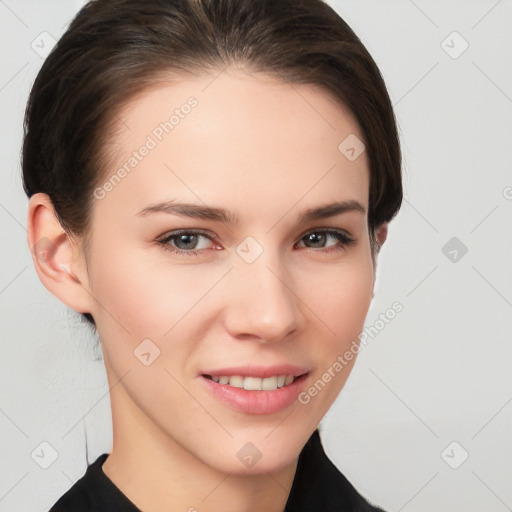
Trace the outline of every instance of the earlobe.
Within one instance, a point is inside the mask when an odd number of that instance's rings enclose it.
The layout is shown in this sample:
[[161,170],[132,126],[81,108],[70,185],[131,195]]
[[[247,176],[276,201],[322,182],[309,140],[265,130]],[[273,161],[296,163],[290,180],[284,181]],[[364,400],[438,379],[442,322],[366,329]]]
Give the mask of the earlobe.
[[55,296],[70,308],[78,312],[91,312],[91,295],[87,292],[88,286],[86,267],[83,263],[83,255],[79,254],[76,244],[63,229],[58,220],[51,200],[47,194],[37,193],[30,197],[27,220],[27,241],[30,248],[35,269],[43,285]]

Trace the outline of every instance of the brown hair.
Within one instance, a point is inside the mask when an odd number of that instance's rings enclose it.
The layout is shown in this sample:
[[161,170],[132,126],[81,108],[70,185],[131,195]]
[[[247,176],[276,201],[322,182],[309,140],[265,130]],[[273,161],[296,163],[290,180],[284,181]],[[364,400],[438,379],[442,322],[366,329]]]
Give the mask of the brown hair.
[[[104,148],[107,137],[111,137],[116,115],[126,102],[158,81],[163,73],[199,73],[221,69],[229,65],[245,66],[253,71],[269,73],[292,83],[314,84],[320,86],[353,112],[361,128],[370,164],[370,181],[368,223],[372,250],[379,250],[375,237],[375,229],[395,216],[402,202],[401,155],[395,117],[385,84],[376,64],[360,40],[346,23],[334,10],[321,0],[96,0],[88,3],[80,10],[45,61],[32,86],[25,113],[22,155],[23,186],[28,197],[37,192],[47,193],[52,201],[59,222],[69,235],[82,238],[84,250],[88,250],[89,221],[93,200],[93,191],[108,171]],[[94,326],[92,315],[83,312],[83,317]]]

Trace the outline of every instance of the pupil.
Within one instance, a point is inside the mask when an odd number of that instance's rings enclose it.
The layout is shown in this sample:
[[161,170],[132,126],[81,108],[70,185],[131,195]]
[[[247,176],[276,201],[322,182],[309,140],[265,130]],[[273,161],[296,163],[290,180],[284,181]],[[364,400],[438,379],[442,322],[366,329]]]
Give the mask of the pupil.
[[[197,237],[197,235],[180,235],[180,242],[184,240],[185,240],[185,246],[187,243],[187,239],[189,239],[189,244],[191,238],[193,243],[195,237]],[[191,248],[189,247],[184,247],[187,248]]]
[[317,234],[313,233],[314,234],[309,235],[309,241],[314,243],[320,241],[324,238],[324,235],[320,234],[321,235]]

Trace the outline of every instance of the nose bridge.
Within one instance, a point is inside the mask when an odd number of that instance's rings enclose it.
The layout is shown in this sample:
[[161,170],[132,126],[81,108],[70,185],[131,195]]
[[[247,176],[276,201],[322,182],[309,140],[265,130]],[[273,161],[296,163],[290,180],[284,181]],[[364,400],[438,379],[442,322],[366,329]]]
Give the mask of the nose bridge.
[[264,341],[270,341],[281,338],[296,328],[300,313],[297,303],[298,299],[293,292],[293,285],[283,257],[276,249],[266,245],[252,237],[248,237],[237,246],[232,276],[233,282],[233,296],[230,306],[231,315],[228,320],[228,325],[233,335],[240,334],[252,334],[259,337]]

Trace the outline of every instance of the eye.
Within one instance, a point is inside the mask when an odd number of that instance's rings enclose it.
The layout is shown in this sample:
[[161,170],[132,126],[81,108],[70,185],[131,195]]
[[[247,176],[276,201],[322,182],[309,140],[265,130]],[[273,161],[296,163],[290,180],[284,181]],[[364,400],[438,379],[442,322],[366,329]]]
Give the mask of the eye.
[[[187,229],[175,231],[156,241],[163,249],[179,255],[192,256],[198,256],[208,247],[197,247],[198,243],[201,238],[214,242],[214,236],[207,231]],[[325,229],[321,230],[311,231],[301,237],[300,241],[305,241],[313,246],[308,248],[319,250],[314,252],[327,252],[344,250],[346,246],[355,244],[356,240],[343,231],[335,229]],[[323,245],[329,238],[333,239],[339,243],[331,247],[318,247],[318,245]]]
[[325,230],[321,230],[311,231],[303,236],[300,240],[304,240],[308,243],[313,244],[313,249],[318,248],[318,244],[322,245],[330,238],[334,239],[339,242],[339,244],[328,248],[320,247],[320,252],[324,252],[339,251],[343,250],[348,246],[355,244],[356,240],[343,231],[335,229],[331,229]]
[[[197,248],[198,239],[204,238],[213,241],[213,237],[208,232],[199,230],[180,230],[172,233],[157,241],[158,244],[164,249],[176,254],[190,256],[198,256],[205,247],[201,247]],[[172,241],[182,247],[174,247],[170,242]],[[198,250],[188,250],[190,249],[200,249]]]

